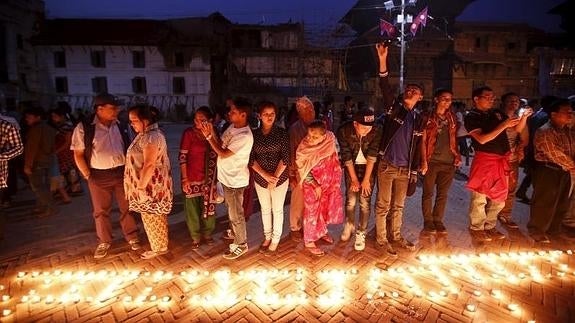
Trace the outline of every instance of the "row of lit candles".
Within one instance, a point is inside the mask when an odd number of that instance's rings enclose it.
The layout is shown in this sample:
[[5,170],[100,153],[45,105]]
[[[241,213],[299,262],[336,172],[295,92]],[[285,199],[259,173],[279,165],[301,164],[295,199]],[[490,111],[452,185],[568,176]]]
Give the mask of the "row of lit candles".
[[[494,259],[521,261],[543,257],[555,263],[562,254],[573,255],[572,250],[562,251],[550,251],[506,253],[493,254],[439,256],[431,255],[422,255],[418,257],[424,267],[392,268],[385,272],[380,269],[372,269],[370,277],[372,290],[365,295],[368,300],[385,296],[385,292],[377,291],[378,287],[373,281],[378,279],[384,274],[388,274],[390,278],[403,277],[405,285],[415,289],[414,294],[419,297],[423,296],[423,291],[416,286],[411,278],[407,273],[414,274],[418,273],[433,272],[443,286],[447,288],[450,284],[440,268],[448,260],[460,266],[467,264],[472,261],[487,262],[493,264]],[[246,295],[245,300],[268,303],[296,303],[301,304],[307,302],[307,296],[304,292],[306,287],[301,283],[306,272],[300,268],[294,270],[262,270],[240,271],[236,273],[242,278],[248,278],[258,282],[262,286],[255,295]],[[113,271],[85,272],[87,271],[66,272],[59,269],[52,272],[46,271],[18,272],[17,276],[18,280],[43,279],[45,284],[49,284],[56,277],[67,280],[76,279],[82,282],[97,279],[105,279],[117,277],[116,285],[108,288],[112,291],[119,288],[119,284],[142,277],[151,277],[156,282],[163,280],[171,280],[174,276],[173,272],[159,271],[155,272],[125,271],[120,273]],[[318,303],[331,305],[343,301],[345,297],[344,286],[347,275],[357,275],[359,271],[354,268],[348,270],[323,270],[319,272],[320,279],[333,282],[334,287],[330,293],[318,296]],[[220,286],[220,292],[214,295],[208,295],[204,296],[196,295],[192,297],[193,302],[200,300],[208,304],[235,303],[239,299],[234,295],[229,293],[228,289],[231,279],[231,272],[227,270],[221,270],[214,273],[216,280]],[[274,293],[265,292],[269,284],[268,279],[283,278],[288,278],[292,273],[296,282],[300,282],[299,288],[300,294],[289,294],[284,297]],[[78,289],[76,285],[71,288],[72,295],[65,294],[57,301],[53,296],[49,295],[44,298],[45,304],[63,303],[67,301],[80,302],[81,298],[77,293]],[[172,297],[166,296],[159,298],[153,295],[141,295],[134,298],[127,296],[122,300],[126,303],[134,302],[139,303],[147,301],[153,302],[159,300],[168,304]],[[520,273],[516,276],[507,272],[501,265],[497,265],[490,278],[496,280],[503,276],[511,280],[516,278],[523,279],[527,277],[524,273]],[[189,281],[202,276],[207,277],[212,274],[207,271],[182,271],[179,275]],[[39,303],[42,299],[33,289],[30,294],[21,298],[22,302]],[[538,271],[534,265],[529,265],[530,274],[532,278],[536,280],[544,277],[551,278],[551,274],[543,275]],[[564,277],[569,268],[567,264],[562,263],[557,266],[557,277]],[[431,298],[442,296],[447,296],[448,292],[443,289],[438,292],[430,291],[426,294]],[[482,281],[482,276],[472,268],[464,270],[470,273],[471,277],[478,281]],[[507,307],[510,311],[517,311],[520,306],[514,303],[509,303]],[[466,306],[467,311],[473,312],[476,310],[476,305],[471,303]],[[491,296],[498,298],[500,294],[500,290],[492,290]],[[460,275],[456,270],[450,268],[449,273],[453,276]],[[396,290],[387,295],[396,298],[400,295]],[[11,309],[3,309],[3,316],[11,315]],[[6,294],[2,296],[3,303],[8,301],[12,298]],[[104,302],[112,297],[99,297],[100,301]],[[474,290],[473,295],[480,296],[482,291]],[[86,302],[93,302],[93,297],[85,297]],[[455,288],[451,288],[452,294],[459,291]],[[146,291],[151,293],[151,287],[147,287]],[[0,285],[0,290],[4,290],[4,286]]]

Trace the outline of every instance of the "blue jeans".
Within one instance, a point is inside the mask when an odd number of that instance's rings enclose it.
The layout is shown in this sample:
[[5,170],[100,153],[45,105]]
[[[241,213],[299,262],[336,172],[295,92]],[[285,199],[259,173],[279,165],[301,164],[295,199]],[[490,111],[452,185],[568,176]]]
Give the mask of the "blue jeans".
[[243,197],[244,191],[247,187],[237,188],[230,188],[222,184],[224,195],[225,201],[228,208],[228,214],[230,223],[235,236],[234,240],[234,244],[239,245],[243,245],[247,243],[247,239],[246,224],[244,215],[243,204]]
[[[369,218],[371,211],[371,194],[367,196],[361,193],[361,189],[357,192],[353,192],[350,188],[351,184],[351,180],[346,170],[346,177],[345,175],[346,183],[346,222],[354,226],[355,228],[355,214],[356,206],[359,201],[359,221],[358,226],[360,231],[366,231]],[[374,176],[370,180],[370,186],[373,192],[374,183],[375,185]],[[359,182],[363,181],[364,175],[358,176]],[[358,173],[356,169],[356,174]]]
[[375,210],[376,224],[376,237],[377,243],[382,244],[388,242],[387,223],[389,221],[390,229],[390,240],[397,240],[401,238],[401,231],[403,211],[409,180],[409,173],[407,168],[403,167],[397,167],[383,160],[380,160],[377,172],[378,181],[378,192]]

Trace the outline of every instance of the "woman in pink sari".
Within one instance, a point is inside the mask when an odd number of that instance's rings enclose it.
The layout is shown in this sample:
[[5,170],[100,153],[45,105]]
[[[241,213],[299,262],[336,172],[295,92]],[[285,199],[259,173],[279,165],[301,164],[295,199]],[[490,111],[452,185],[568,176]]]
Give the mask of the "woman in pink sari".
[[318,256],[324,256],[324,251],[316,246],[316,241],[321,239],[328,243],[333,243],[333,238],[328,234],[327,224],[343,223],[343,205],[341,189],[342,173],[336,149],[336,140],[334,135],[331,131],[327,131],[325,123],[319,119],[308,125],[308,134],[297,148],[296,159],[299,181],[302,185],[304,194],[304,204],[303,227],[305,248],[312,254]]

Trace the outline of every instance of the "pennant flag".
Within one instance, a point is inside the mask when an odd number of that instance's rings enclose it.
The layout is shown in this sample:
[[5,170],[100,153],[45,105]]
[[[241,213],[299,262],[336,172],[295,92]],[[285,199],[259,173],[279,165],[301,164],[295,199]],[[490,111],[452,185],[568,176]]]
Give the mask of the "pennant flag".
[[415,36],[419,27],[419,23],[414,21],[411,25],[410,28],[410,32],[411,32],[413,36]]
[[410,32],[411,32],[413,36],[415,36],[418,30],[420,25],[426,26],[426,24],[428,16],[428,7],[426,7],[414,18],[413,22],[410,27]]
[[387,35],[388,37],[393,38],[395,34],[396,30],[395,26],[392,24],[383,19],[380,19],[380,33],[383,37],[383,35]]
[[414,20],[420,22],[421,25],[426,26],[426,22],[428,17],[428,7],[425,7],[418,15]]

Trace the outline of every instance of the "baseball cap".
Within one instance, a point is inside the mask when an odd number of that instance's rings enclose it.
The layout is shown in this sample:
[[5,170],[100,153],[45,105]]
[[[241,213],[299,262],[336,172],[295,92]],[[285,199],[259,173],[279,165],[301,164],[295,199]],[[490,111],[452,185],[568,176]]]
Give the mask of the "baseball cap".
[[95,108],[99,106],[108,104],[116,106],[120,106],[124,103],[116,97],[108,93],[102,93],[100,94],[99,94],[93,98],[93,105]]
[[368,126],[373,126],[375,121],[375,115],[373,110],[369,108],[363,108],[356,112],[353,117],[353,121],[355,121],[363,125]]

